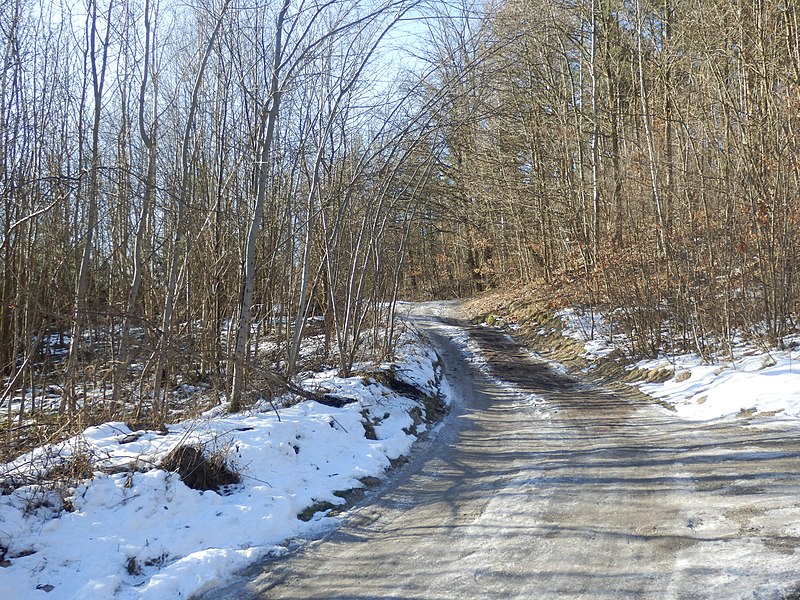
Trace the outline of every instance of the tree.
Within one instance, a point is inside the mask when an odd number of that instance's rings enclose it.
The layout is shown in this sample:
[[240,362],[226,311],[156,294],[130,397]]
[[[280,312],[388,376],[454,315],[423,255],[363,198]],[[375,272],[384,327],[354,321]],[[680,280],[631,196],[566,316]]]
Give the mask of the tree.
[[100,142],[101,119],[106,72],[108,63],[108,53],[112,29],[112,14],[114,7],[114,0],[109,0],[105,20],[105,32],[98,31],[98,0],[89,0],[89,8],[86,27],[87,31],[87,45],[85,57],[88,61],[91,75],[91,88],[93,104],[93,115],[91,131],[91,156],[88,168],[89,178],[86,196],[87,208],[85,233],[83,237],[82,251],[77,274],[69,351],[65,368],[65,395],[62,403],[72,415],[77,409],[76,383],[75,379],[79,353],[83,343],[83,323],[85,319],[87,290],[89,285],[92,252],[94,248],[94,239],[97,226],[100,189],[99,182],[101,165]]

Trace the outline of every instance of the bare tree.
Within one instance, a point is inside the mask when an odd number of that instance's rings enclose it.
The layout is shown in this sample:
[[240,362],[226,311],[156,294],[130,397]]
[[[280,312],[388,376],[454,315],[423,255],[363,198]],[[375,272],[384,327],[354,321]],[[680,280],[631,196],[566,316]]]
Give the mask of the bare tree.
[[91,80],[93,104],[92,137],[88,187],[86,198],[88,204],[86,231],[83,238],[82,251],[77,276],[69,351],[65,368],[65,395],[63,403],[71,415],[77,411],[76,383],[75,379],[79,353],[83,345],[83,323],[86,317],[86,299],[90,276],[90,262],[94,245],[94,238],[97,226],[99,194],[99,181],[101,165],[100,142],[101,117],[103,104],[103,96],[108,58],[108,52],[112,30],[112,13],[114,6],[114,0],[109,0],[105,20],[105,32],[98,31],[98,4],[96,0],[89,0],[89,11],[87,19],[87,55],[91,72]]

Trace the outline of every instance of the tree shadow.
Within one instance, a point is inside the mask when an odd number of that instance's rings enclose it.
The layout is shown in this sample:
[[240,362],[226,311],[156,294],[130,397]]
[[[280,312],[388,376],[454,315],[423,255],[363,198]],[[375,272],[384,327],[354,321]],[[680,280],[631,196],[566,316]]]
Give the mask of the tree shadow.
[[[717,505],[748,506],[754,511],[770,509],[772,497],[800,497],[800,455],[793,430],[744,428],[732,422],[690,423],[553,370],[503,333],[484,327],[470,328],[494,377],[489,377],[477,367],[466,367],[456,346],[440,338],[447,374],[459,373],[451,384],[462,399],[446,418],[443,436],[422,445],[391,481],[367,496],[340,528],[320,540],[304,545],[293,555],[250,569],[248,594],[261,598],[350,598],[354,599],[571,597],[626,598],[659,597],[672,580],[678,553],[704,544],[710,548],[738,539],[791,552],[800,545],[800,536],[782,535],[765,540],[759,533],[704,528],[701,517],[683,514],[673,499],[685,497],[705,498]],[[680,575],[712,586],[732,578],[746,586],[764,578],[763,560],[732,564],[686,565]],[[800,578],[797,573],[775,566],[770,575],[777,591]],[[520,392],[534,394],[543,399],[537,406],[520,402]],[[681,597],[705,597],[702,590]]]

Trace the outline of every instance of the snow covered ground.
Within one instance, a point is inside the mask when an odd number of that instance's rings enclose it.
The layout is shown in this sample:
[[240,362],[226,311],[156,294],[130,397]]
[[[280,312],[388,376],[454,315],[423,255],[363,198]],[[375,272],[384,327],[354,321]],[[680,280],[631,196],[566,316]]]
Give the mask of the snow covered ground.
[[675,375],[663,383],[649,383],[638,384],[641,390],[672,405],[679,414],[689,419],[706,420],[737,414],[744,416],[755,415],[785,417],[797,420],[800,416],[800,351],[779,351],[765,352],[740,344],[734,351],[734,360],[727,360],[712,365],[704,364],[701,358],[695,355],[684,355],[641,362],[636,366],[647,369],[669,368],[675,370]]
[[[318,535],[338,522],[324,508],[344,504],[347,491],[365,486],[367,478],[381,477],[393,460],[408,452],[417,435],[425,430],[423,401],[398,394],[382,377],[338,379],[332,371],[307,375],[301,385],[354,401],[338,409],[309,400],[275,412],[269,405],[241,414],[228,414],[224,405],[211,410],[201,419],[168,425],[165,431],[132,431],[123,423],[105,423],[59,445],[38,449],[0,468],[0,598],[96,598],[100,599],[187,598],[224,583],[233,573],[269,554],[284,554],[294,537]],[[800,419],[800,351],[765,352],[743,343],[734,348],[734,360],[710,365],[693,355],[664,357],[632,365],[641,369],[667,369],[674,374],[662,383],[636,383],[641,390],[672,405],[679,415],[689,419],[708,420],[731,415],[773,415],[777,418]],[[207,454],[223,458],[242,479],[217,491],[192,490],[175,474],[158,467],[171,450],[182,445],[202,447]],[[397,378],[429,395],[452,395],[439,369],[437,354],[411,327],[403,334],[394,371]],[[561,313],[565,334],[583,342],[587,359],[599,359],[624,346],[625,339],[610,336],[610,324],[598,314],[592,319],[570,310]],[[479,349],[463,329],[442,324],[440,328],[475,366],[490,374]],[[519,391],[516,399],[523,405],[538,405],[541,398]],[[59,483],[45,482],[44,473],[65,472]]]
[[[420,400],[402,396],[374,379],[358,377],[342,379],[331,372],[309,375],[301,384],[307,389],[326,389],[330,394],[354,401],[337,409],[310,400],[276,412],[269,406],[243,414],[228,414],[224,405],[212,410],[201,419],[166,426],[168,431],[132,431],[123,423],[105,423],[59,445],[38,449],[0,468],[0,479],[5,491],[0,497],[0,598],[49,598],[102,599],[187,598],[221,584],[234,572],[267,555],[286,552],[286,541],[295,536],[314,535],[332,526],[336,520],[313,508],[344,504],[343,492],[364,486],[364,478],[381,477],[391,461],[408,452],[426,425],[419,417],[426,410]],[[190,489],[177,474],[158,468],[163,458],[178,445],[201,446],[206,453],[222,457],[242,479],[218,492]],[[396,378],[433,397],[444,390],[435,352],[412,328],[403,333],[395,367]],[[60,486],[42,482],[41,475],[55,468],[65,469],[84,461],[94,476]]]
[[[748,416],[759,415],[779,418],[800,419],[800,349],[764,351],[744,342],[738,342],[733,349],[733,360],[718,359],[714,364],[708,364],[697,354],[672,355],[638,362],[632,367],[647,370],[666,370],[674,372],[670,378],[660,383],[641,382],[634,384],[642,391],[671,405],[680,416],[693,420],[708,420],[734,415]],[[569,308],[558,313],[564,324],[563,334],[585,343],[585,357],[591,360],[606,356],[617,348],[624,348],[623,340],[618,336],[609,341],[610,325],[601,315],[595,314],[593,323],[589,316]]]

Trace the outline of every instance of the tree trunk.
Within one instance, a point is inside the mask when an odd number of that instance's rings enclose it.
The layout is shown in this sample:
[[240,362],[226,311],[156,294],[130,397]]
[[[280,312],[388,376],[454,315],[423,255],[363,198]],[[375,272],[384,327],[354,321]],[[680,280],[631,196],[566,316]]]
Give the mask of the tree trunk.
[[261,227],[262,214],[265,201],[271,155],[271,147],[279,114],[281,93],[280,86],[280,72],[283,60],[283,31],[285,18],[290,6],[290,0],[284,0],[277,18],[274,49],[273,66],[268,99],[269,103],[262,116],[262,125],[263,137],[261,141],[258,162],[256,188],[256,200],[248,232],[245,253],[242,288],[236,339],[233,355],[233,370],[230,395],[230,410],[234,412],[239,411],[244,390],[244,373],[248,360],[248,343],[252,318],[252,306],[255,275],[255,261],[256,243]]

